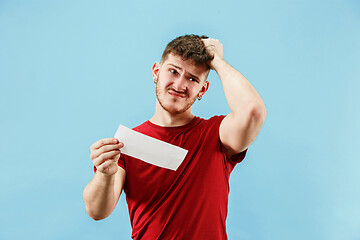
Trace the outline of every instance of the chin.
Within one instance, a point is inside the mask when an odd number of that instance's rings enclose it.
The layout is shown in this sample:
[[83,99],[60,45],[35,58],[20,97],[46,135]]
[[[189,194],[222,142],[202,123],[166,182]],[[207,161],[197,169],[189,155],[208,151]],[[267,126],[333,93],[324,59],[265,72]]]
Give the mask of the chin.
[[181,104],[177,102],[178,103],[167,103],[163,101],[159,100],[159,103],[164,110],[171,114],[181,114],[185,112],[190,108],[191,108],[192,104],[187,103],[189,104],[183,103]]
[[176,114],[181,114],[187,111],[188,108],[181,108],[171,107],[171,106],[169,107],[163,106],[163,109],[171,114],[178,115]]
[[174,100],[172,97],[168,98],[167,96],[162,95],[157,92],[157,99],[162,108],[169,113],[175,115],[184,113],[189,110],[195,101],[196,100],[196,96],[192,99],[189,98],[179,99]]

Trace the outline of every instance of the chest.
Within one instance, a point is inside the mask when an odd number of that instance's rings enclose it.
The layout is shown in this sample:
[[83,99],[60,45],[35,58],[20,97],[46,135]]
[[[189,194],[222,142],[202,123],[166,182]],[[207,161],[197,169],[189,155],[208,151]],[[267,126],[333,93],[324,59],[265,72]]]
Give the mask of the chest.
[[182,134],[167,136],[166,142],[183,148],[188,150],[188,154],[182,163],[176,171],[166,169],[155,166],[134,158],[128,157],[125,160],[127,177],[126,175],[125,191],[128,199],[133,199],[137,202],[157,202],[164,198],[179,197],[186,195],[196,196],[199,192],[208,191],[215,194],[225,190],[226,191],[228,187],[225,164],[225,156],[218,139],[211,134],[200,131],[195,131]]

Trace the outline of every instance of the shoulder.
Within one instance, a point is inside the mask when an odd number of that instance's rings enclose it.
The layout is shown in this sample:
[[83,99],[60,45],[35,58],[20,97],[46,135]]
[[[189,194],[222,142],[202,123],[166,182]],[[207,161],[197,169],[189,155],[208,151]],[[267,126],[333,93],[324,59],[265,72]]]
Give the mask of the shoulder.
[[212,138],[218,138],[220,126],[222,121],[225,117],[226,116],[220,115],[216,115],[207,119],[199,118],[198,125],[197,123],[195,127],[194,125],[194,130],[199,133],[200,132],[203,134],[201,135],[205,134]]
[[206,125],[210,127],[213,126],[217,126],[219,127],[221,123],[226,116],[224,115],[216,115],[208,119],[203,120]]
[[137,126],[132,128],[132,130],[139,132],[141,132],[145,131],[150,128],[149,124],[148,122],[150,121],[146,121]]

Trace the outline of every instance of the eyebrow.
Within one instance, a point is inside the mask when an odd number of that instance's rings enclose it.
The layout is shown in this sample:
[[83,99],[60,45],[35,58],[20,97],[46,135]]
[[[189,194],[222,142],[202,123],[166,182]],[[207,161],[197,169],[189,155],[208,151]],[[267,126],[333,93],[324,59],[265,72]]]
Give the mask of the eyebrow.
[[[192,77],[200,81],[200,78],[197,76],[189,72],[185,72],[188,74]],[[182,70],[182,68],[174,64],[171,63],[167,64],[177,69]]]

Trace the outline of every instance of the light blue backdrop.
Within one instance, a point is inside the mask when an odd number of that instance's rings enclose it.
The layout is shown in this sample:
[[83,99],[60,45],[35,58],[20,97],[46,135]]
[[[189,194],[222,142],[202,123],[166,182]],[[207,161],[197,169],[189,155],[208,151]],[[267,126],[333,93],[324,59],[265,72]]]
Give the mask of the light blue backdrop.
[[[229,239],[266,240],[308,239],[315,240],[360,240],[360,105],[360,5],[359,1],[264,0],[250,1],[89,1],[10,1],[0,0],[0,150],[1,165],[0,182],[0,239],[130,239],[131,231],[127,209],[123,194],[115,212],[105,220],[96,223],[86,215],[81,192],[93,175],[89,146],[99,138],[112,137],[119,123],[133,127],[150,118],[154,112],[155,96],[151,73],[152,64],[159,59],[165,45],[176,36],[188,33],[206,34],[223,42],[225,59],[242,73],[256,88],[266,104],[268,113],[266,122],[259,136],[249,150],[246,160],[235,168],[230,180],[231,188],[227,223]],[[204,118],[229,112],[219,79],[215,73],[209,75],[210,89],[201,102],[195,103],[194,113]]]

